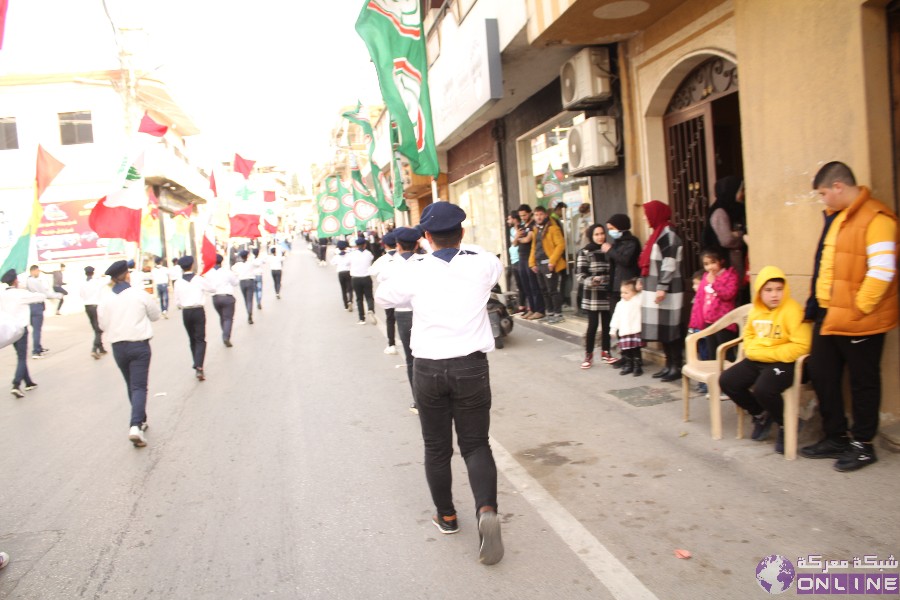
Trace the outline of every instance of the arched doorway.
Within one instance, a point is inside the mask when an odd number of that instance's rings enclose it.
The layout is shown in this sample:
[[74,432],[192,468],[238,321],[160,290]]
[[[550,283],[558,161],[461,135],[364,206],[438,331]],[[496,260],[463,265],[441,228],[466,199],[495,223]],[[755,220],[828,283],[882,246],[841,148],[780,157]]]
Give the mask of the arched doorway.
[[709,203],[713,200],[715,181],[729,175],[743,176],[737,66],[723,57],[715,56],[701,63],[686,76],[672,97],[665,112],[664,120],[669,199],[673,214],[673,221],[684,241],[683,275],[688,278],[703,265],[698,255],[702,249],[702,232],[706,219]]

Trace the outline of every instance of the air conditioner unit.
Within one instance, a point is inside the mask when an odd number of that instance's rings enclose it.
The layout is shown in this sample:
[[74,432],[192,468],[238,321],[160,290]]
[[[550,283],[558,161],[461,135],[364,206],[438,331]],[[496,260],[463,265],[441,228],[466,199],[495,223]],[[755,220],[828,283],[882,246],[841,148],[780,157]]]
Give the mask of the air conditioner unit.
[[617,146],[618,142],[615,118],[606,116],[595,116],[586,119],[569,130],[567,138],[567,144],[569,160],[569,174],[582,176],[595,174],[618,166]]
[[560,72],[563,108],[571,110],[590,107],[610,97],[611,93],[610,62],[608,49],[604,47],[588,47],[579,52],[563,65]]

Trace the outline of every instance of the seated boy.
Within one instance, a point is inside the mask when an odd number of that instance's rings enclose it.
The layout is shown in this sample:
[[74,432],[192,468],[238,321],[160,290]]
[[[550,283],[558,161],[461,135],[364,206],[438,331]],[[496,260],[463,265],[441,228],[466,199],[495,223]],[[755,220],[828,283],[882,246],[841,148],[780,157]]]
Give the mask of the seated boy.
[[783,406],[782,392],[793,384],[795,361],[810,350],[812,337],[811,324],[803,322],[803,308],[791,296],[783,271],[777,267],[765,266],[755,279],[753,304],[742,336],[746,358],[725,371],[720,378],[721,391],[752,415],[754,424],[752,439],[758,441],[766,440],[773,422],[780,426],[775,449],[779,454],[784,452]]

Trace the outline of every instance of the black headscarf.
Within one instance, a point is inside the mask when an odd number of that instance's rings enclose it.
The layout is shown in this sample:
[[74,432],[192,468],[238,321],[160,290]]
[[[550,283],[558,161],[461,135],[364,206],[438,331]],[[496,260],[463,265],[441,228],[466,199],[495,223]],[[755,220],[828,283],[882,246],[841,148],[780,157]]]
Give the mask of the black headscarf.
[[584,250],[591,252],[597,250],[598,250],[602,247],[593,241],[593,234],[595,230],[599,227],[606,231],[605,227],[599,224],[595,223],[587,227],[585,231],[585,236],[588,241],[586,245],[584,246]]

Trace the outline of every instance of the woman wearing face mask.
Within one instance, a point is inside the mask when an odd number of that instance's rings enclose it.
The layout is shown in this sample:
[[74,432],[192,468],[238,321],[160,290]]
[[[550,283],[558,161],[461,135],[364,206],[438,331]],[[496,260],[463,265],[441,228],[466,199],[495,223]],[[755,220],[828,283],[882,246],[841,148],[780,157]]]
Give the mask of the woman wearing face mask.
[[[626,214],[614,214],[607,221],[607,240],[602,247],[610,264],[610,268],[612,275],[612,283],[610,295],[610,312],[615,311],[615,306],[620,298],[620,290],[622,282],[640,277],[640,269],[638,261],[641,250],[641,245],[639,241],[631,232],[631,220]],[[611,356],[606,362],[613,364],[620,359]]]

